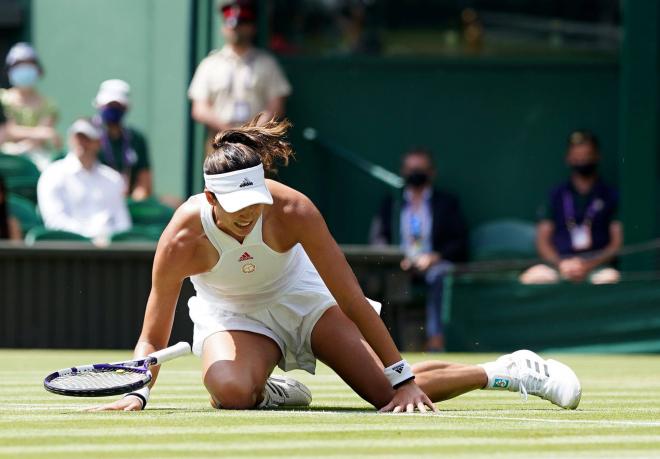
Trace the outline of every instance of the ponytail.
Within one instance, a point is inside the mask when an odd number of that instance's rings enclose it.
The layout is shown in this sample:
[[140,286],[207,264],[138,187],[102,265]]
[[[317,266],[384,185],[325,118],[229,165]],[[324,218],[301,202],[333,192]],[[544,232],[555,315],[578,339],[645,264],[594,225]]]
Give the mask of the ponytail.
[[264,114],[260,113],[248,123],[240,127],[225,130],[216,134],[212,144],[213,150],[206,158],[204,164],[204,173],[209,175],[230,172],[255,166],[262,162],[265,171],[272,173],[276,172],[276,163],[279,161],[286,166],[290,157],[294,155],[292,147],[285,137],[292,124],[287,120],[278,121],[273,118],[260,126],[258,122]]

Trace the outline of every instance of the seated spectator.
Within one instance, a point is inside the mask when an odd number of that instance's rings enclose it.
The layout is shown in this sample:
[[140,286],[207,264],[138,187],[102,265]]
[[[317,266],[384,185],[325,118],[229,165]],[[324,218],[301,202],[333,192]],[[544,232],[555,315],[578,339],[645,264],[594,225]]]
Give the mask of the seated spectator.
[[22,232],[20,224],[18,220],[9,214],[7,189],[3,177],[0,175],[0,240],[22,240]]
[[43,68],[34,49],[28,43],[18,43],[12,47],[6,58],[6,63],[9,80],[12,86],[8,89],[0,89],[0,105],[8,121],[5,140],[0,144],[0,150],[8,154],[23,154],[27,156],[42,170],[51,162],[54,151],[61,148],[61,140],[54,127],[57,120],[57,108],[53,102],[39,93],[36,88],[36,84],[43,73]]
[[53,163],[42,173],[37,186],[39,208],[46,228],[74,232],[93,239],[96,243],[103,244],[114,233],[124,231],[131,227],[131,222],[124,196],[124,182],[119,173],[97,161],[102,131],[89,120],[84,118],[76,120],[69,129],[69,152],[66,157]]
[[465,260],[467,252],[467,231],[457,198],[433,187],[435,172],[431,152],[422,148],[411,149],[403,156],[401,172],[406,181],[401,204],[391,197],[384,200],[379,213],[373,220],[370,238],[372,244],[399,244],[406,255],[401,264],[401,268],[412,273],[414,282],[424,283],[427,288],[426,319],[427,351],[444,351],[444,336],[441,312],[444,276],[452,268],[452,263]]
[[618,282],[620,276],[619,272],[609,265],[621,247],[623,239],[622,225],[617,218],[618,194],[616,190],[605,183],[598,175],[598,164],[600,160],[599,143],[594,135],[586,131],[577,131],[569,136],[566,161],[571,170],[570,179],[552,190],[549,195],[549,201],[537,228],[537,248],[539,256],[546,262],[530,268],[520,276],[521,282],[527,284],[538,284],[555,283],[562,279],[574,282],[590,281],[597,284]]
[[102,82],[93,103],[99,112],[95,120],[102,129],[100,162],[118,171],[124,179],[126,188],[126,194],[135,200],[142,200],[148,198],[152,192],[152,179],[147,142],[142,134],[135,129],[124,125],[123,120],[130,107],[130,86],[124,80],[115,79]]

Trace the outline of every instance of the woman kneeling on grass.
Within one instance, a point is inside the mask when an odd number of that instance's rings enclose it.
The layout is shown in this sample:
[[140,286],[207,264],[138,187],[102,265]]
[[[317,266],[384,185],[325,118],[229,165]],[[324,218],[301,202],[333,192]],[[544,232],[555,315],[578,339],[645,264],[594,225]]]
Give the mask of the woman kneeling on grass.
[[[285,406],[308,406],[312,395],[304,385],[290,378],[270,375],[277,364],[284,371],[300,368],[313,374],[317,358],[333,369],[357,394],[381,411],[436,411],[434,403],[477,389],[511,390],[539,396],[565,408],[576,408],[580,398],[580,383],[570,368],[556,361],[544,360],[530,351],[520,351],[479,366],[431,361],[410,366],[401,356],[374,307],[380,306],[366,299],[346,259],[330,233],[320,213],[306,195],[264,176],[278,159],[285,163],[293,153],[290,144],[283,140],[290,123],[273,121],[259,127],[254,119],[249,125],[218,133],[204,165],[205,193],[194,196],[179,208],[160,239],[154,261],[152,289],[147,304],[142,333],[134,351],[137,358],[167,346],[183,279],[190,277],[197,294],[189,300],[190,317],[194,323],[193,353],[202,357],[203,379],[214,408],[243,409]],[[96,410],[139,410],[145,408],[150,389],[145,388]]]

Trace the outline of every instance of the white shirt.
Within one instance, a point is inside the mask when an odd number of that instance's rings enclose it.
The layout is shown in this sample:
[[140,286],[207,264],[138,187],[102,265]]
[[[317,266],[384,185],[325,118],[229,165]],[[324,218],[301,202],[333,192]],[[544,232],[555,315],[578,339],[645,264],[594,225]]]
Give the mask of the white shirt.
[[291,87],[284,73],[273,56],[262,50],[252,48],[243,56],[239,55],[227,44],[221,49],[212,52],[198,65],[188,91],[189,98],[210,103],[221,121],[227,123],[243,123],[265,109],[273,99],[290,95]]
[[70,153],[63,159],[52,163],[42,174],[39,180],[37,190],[39,207],[45,226],[50,229],[61,230],[77,233],[90,238],[107,237],[115,233],[130,229],[131,222],[124,196],[124,182],[120,174],[111,168],[98,162],[89,170],[85,169],[75,154]]

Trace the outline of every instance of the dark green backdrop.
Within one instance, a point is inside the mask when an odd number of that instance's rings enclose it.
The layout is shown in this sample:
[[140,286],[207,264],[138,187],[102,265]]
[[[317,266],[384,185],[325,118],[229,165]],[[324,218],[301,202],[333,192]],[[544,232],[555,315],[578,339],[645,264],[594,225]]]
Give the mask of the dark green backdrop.
[[283,179],[307,192],[321,207],[335,235],[341,242],[364,242],[370,219],[387,188],[340,159],[328,155],[302,139],[302,127],[313,126],[324,137],[392,170],[398,171],[400,154],[411,145],[426,145],[434,151],[439,172],[437,183],[459,195],[469,222],[475,224],[491,219],[505,217],[535,218],[538,205],[543,202],[547,189],[565,176],[564,153],[565,139],[571,129],[590,128],[600,136],[603,144],[605,176],[615,183],[617,174],[618,65],[614,62],[579,62],[476,60],[415,60],[377,58],[345,59],[290,58],[282,61],[295,89],[287,111],[297,128],[293,137],[298,150],[298,160],[280,174]]

